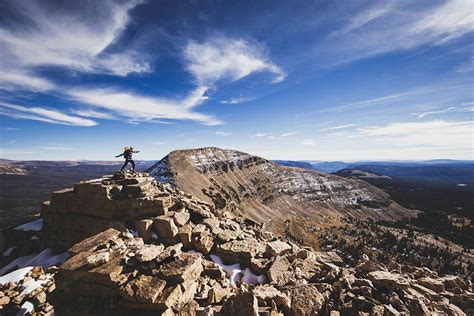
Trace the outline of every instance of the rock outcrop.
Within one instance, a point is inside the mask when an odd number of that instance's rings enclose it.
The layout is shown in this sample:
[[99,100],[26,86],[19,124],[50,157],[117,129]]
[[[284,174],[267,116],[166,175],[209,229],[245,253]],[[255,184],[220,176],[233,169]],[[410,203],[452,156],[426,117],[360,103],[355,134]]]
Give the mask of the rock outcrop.
[[161,183],[168,183],[207,202],[211,203],[218,209],[227,210],[240,214],[266,224],[270,230],[280,233],[284,230],[284,222],[295,217],[313,220],[322,226],[335,222],[341,217],[365,218],[393,220],[416,215],[417,211],[407,210],[390,199],[389,195],[364,181],[356,179],[349,179],[316,171],[281,166],[268,160],[237,151],[211,147],[188,150],[173,151],[147,171]]
[[260,224],[226,210],[218,209],[211,204],[176,189],[156,183],[145,174],[122,173],[96,180],[83,182],[68,190],[55,193],[49,204],[44,209],[43,235],[45,243],[61,247],[69,245],[69,259],[57,268],[48,270],[44,277],[32,277],[36,280],[48,279],[32,296],[19,296],[30,281],[31,275],[1,279],[0,308],[14,312],[26,307],[31,314],[51,315],[52,311],[57,315],[244,315],[380,315],[431,315],[435,314],[464,315],[473,313],[474,296],[471,282],[455,276],[441,276],[427,269],[399,265],[394,271],[381,264],[373,264],[365,257],[353,267],[347,267],[337,253],[316,251],[268,231]]
[[[103,178],[80,182],[73,187],[54,192],[50,201],[43,202],[42,213],[43,222],[42,237],[46,246],[61,249],[67,249],[75,243],[109,228],[115,228],[122,231],[135,220],[163,215],[172,204],[171,192],[175,192],[171,188],[157,184],[154,179],[143,173],[117,173],[112,176],[107,176]],[[138,227],[143,230],[143,225]]]

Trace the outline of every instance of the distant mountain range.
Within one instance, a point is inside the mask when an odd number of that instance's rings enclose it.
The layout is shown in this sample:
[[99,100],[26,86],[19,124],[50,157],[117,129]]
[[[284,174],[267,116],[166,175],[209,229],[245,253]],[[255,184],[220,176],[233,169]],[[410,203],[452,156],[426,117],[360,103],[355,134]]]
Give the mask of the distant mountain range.
[[343,176],[347,176],[356,170],[371,173],[380,176],[385,176],[398,178],[402,178],[406,181],[424,181],[454,185],[463,185],[474,186],[474,161],[464,160],[452,160],[440,159],[438,160],[416,161],[377,161],[355,162],[349,163],[336,161],[332,162],[296,161],[276,160],[275,162],[281,165],[321,171],[321,172],[334,173]]
[[435,160],[424,160],[416,161],[418,160],[395,161],[360,161],[354,162],[332,161],[318,161],[304,160],[300,161],[288,160],[274,160],[274,162],[280,165],[285,166],[297,167],[301,168],[318,170],[322,172],[333,173],[343,169],[355,169],[361,165],[367,166],[368,165],[372,166],[409,167],[443,166],[457,166],[474,167],[474,160],[461,160],[439,159]]

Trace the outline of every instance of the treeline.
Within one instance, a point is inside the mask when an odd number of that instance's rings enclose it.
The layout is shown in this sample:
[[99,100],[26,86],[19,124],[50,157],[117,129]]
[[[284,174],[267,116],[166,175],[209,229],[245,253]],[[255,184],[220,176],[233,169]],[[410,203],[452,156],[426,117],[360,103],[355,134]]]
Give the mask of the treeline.
[[433,234],[458,244],[468,249],[474,249],[474,227],[472,224],[464,227],[456,227],[451,224],[447,214],[443,212],[432,212],[428,213],[420,213],[416,218],[406,219],[395,222],[384,221],[378,223],[388,227],[393,227],[403,229],[414,229],[423,233]]

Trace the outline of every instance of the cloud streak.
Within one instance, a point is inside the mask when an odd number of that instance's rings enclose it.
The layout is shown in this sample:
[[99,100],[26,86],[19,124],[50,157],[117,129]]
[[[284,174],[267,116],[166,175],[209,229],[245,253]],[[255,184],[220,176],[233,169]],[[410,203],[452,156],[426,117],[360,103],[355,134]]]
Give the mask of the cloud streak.
[[11,117],[16,118],[33,120],[50,123],[57,124],[75,126],[84,126],[88,127],[93,126],[98,124],[92,120],[66,114],[59,111],[40,107],[28,107],[24,106],[5,103],[0,103],[0,114]]
[[331,59],[326,65],[337,65],[390,52],[407,50],[417,48],[425,45],[434,46],[444,45],[474,31],[474,19],[472,3],[470,0],[451,0],[438,5],[418,6],[416,2],[392,2],[385,4],[376,4],[359,12],[353,13],[347,16],[347,23],[339,30],[331,34],[331,42],[324,41],[316,43],[315,47],[319,50],[328,52]]
[[393,146],[404,148],[416,148],[420,149],[426,147],[450,149],[454,151],[459,150],[470,150],[472,156],[472,134],[474,127],[473,121],[460,121],[433,120],[421,122],[394,122],[383,125],[376,125],[356,129],[350,132],[339,132],[328,135],[327,140],[331,141],[358,138],[358,142],[362,142],[369,147],[375,145],[387,148]]
[[131,93],[110,89],[80,89],[71,91],[70,95],[75,101],[110,111],[115,116],[124,117],[136,122],[147,121],[152,121],[161,119],[184,120],[190,120],[199,122],[208,125],[215,125],[222,124],[221,121],[209,115],[199,113],[192,110],[207,99],[206,95],[207,87],[198,87],[187,96],[181,99],[171,99],[155,97],[143,96]]
[[151,69],[143,54],[138,55],[131,47],[118,51],[114,48],[129,21],[129,11],[141,3],[141,0],[133,0],[120,2],[109,0],[97,2],[92,6],[88,2],[83,8],[79,9],[71,3],[60,6],[56,6],[52,3],[33,1],[11,1],[10,5],[14,10],[16,19],[9,20],[8,15],[0,26],[0,48],[2,55],[0,62],[0,70],[2,74],[0,81],[0,89],[7,90],[47,91],[56,88],[56,84],[40,75],[39,71],[47,67],[56,67],[69,71],[76,71],[90,73],[102,73],[125,76],[131,73],[149,72]]

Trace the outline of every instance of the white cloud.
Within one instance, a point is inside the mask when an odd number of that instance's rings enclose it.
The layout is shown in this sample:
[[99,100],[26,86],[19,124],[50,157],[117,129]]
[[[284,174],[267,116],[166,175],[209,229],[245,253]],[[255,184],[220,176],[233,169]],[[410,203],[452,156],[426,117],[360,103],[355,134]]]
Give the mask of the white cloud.
[[39,121],[51,123],[56,124],[76,126],[93,126],[98,124],[95,121],[74,116],[68,115],[59,111],[55,110],[38,107],[28,107],[19,105],[15,105],[6,103],[0,103],[0,114],[11,117],[16,118],[26,119]]
[[[12,91],[20,89],[24,89],[34,91],[44,91],[53,89],[56,86],[50,81],[25,72],[21,72],[20,70],[14,72],[10,72],[5,69],[0,77],[0,88],[8,91]],[[2,69],[0,63],[0,71]]]
[[473,142],[474,123],[471,121],[459,121],[455,122],[440,120],[432,120],[434,121],[416,122],[397,122],[379,126],[375,126],[357,129],[357,136],[366,138],[392,145],[405,146],[432,146],[459,149],[472,148]]
[[314,146],[316,143],[314,139],[306,139],[304,140],[303,140],[302,144],[306,146]]
[[268,134],[265,133],[262,133],[258,132],[258,133],[251,135],[251,137],[264,137]]
[[223,100],[219,103],[226,104],[238,104],[248,102],[253,100],[256,98],[237,97],[239,98],[232,98],[225,100]]
[[437,44],[442,44],[456,38],[458,38],[474,30],[474,5],[472,0],[448,0],[444,4],[433,9],[425,16],[417,21],[411,30],[411,34],[421,34],[424,36],[428,35],[430,38],[435,39]]
[[395,106],[399,108],[403,106],[408,106],[412,112],[415,105],[418,103],[422,104],[428,102],[441,105],[448,103],[459,102],[471,97],[472,93],[472,85],[469,81],[456,79],[454,80],[451,79],[437,82],[429,85],[415,87],[407,90],[382,96],[344,104],[327,108],[317,112],[328,112],[350,110],[366,108],[370,107]]
[[220,131],[218,131],[214,134],[222,136],[227,136],[231,134],[226,132]]
[[327,52],[331,61],[324,61],[325,65],[331,66],[337,64],[345,63],[393,51],[407,50],[426,45],[443,45],[474,31],[474,22],[473,5],[471,0],[449,0],[440,4],[433,2],[426,5],[421,5],[416,2],[405,2],[399,1],[384,5],[376,4],[372,7],[357,13],[350,12],[347,16],[348,23],[339,31],[334,33],[330,43],[326,42],[319,43],[317,50]]
[[320,129],[320,131],[328,131],[335,130],[346,129],[351,127],[358,126],[355,124],[345,124],[347,125],[343,125],[328,127]]
[[285,73],[280,68],[269,61],[264,55],[262,48],[258,46],[241,39],[233,39],[221,37],[202,43],[192,41],[187,44],[184,54],[189,72],[195,77],[199,84],[204,85],[211,85],[221,79],[227,79],[231,81],[236,81],[257,72],[267,71],[275,75],[273,82],[279,82],[285,80]]
[[283,137],[287,137],[292,136],[296,134],[296,132],[286,132],[288,133],[284,133],[279,136]]
[[78,149],[70,147],[62,146],[39,146],[37,147],[32,147],[35,149],[51,150],[54,151],[60,150],[61,151],[73,151]]
[[10,131],[8,132],[12,131],[11,132],[19,131],[22,129],[11,127],[2,127],[1,129],[5,131]]
[[419,118],[423,118],[430,115],[442,114],[452,112],[472,112],[473,110],[473,108],[465,108],[451,107],[450,107],[442,109],[429,111],[418,113],[412,113],[413,116],[417,116]]
[[137,122],[144,121],[152,121],[158,119],[189,120],[196,121],[208,125],[214,125],[223,124],[219,120],[211,116],[202,114],[192,110],[208,98],[205,94],[208,88],[204,87],[198,87],[185,98],[176,100],[163,98],[144,96],[108,89],[100,89],[76,90],[70,91],[70,95],[77,101],[101,108],[109,110],[115,115],[123,116]]
[[73,110],[72,113],[76,115],[84,117],[88,117],[104,119],[117,119],[117,117],[109,113],[101,112],[95,110],[89,109],[83,109],[81,110]]
[[167,144],[167,142],[165,141],[156,141],[158,142],[153,142],[152,145],[158,146]]
[[350,22],[341,30],[333,33],[333,35],[341,35],[350,32],[363,26],[389,13],[394,7],[393,2],[384,2],[373,6],[368,9],[358,13],[358,14],[350,18]]
[[107,73],[124,76],[132,72],[145,72],[150,70],[149,65],[130,49],[114,53],[110,48],[117,41],[129,20],[129,11],[141,2],[133,0],[121,2],[106,0],[97,2],[92,5],[85,4],[81,9],[71,8],[67,5],[52,7],[43,1],[16,1],[11,3],[17,13],[21,14],[21,18],[16,19],[11,23],[3,23],[0,27],[0,49],[2,53],[2,61],[0,61],[0,69],[3,73],[0,83],[3,88],[21,87],[36,90],[47,90],[52,88],[52,84],[44,79],[36,77],[32,74],[37,67],[48,66],[57,66],[72,70],[99,73]]

